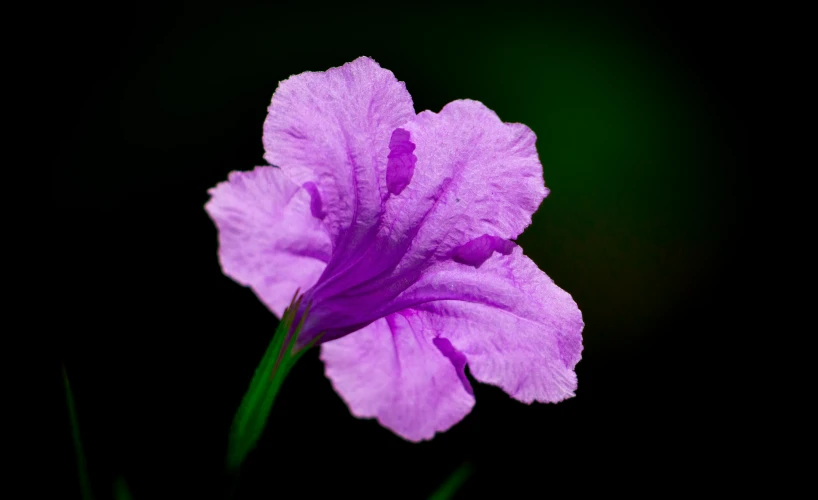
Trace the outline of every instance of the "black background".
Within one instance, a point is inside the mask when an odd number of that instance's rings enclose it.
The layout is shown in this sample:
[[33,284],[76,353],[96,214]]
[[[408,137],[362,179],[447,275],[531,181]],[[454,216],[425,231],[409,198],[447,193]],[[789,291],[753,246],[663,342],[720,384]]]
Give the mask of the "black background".
[[[48,141],[60,151],[51,166],[62,291],[57,307],[64,329],[60,337],[60,353],[73,383],[92,482],[98,498],[109,498],[114,478],[124,475],[136,498],[223,498],[228,483],[223,470],[227,428],[276,321],[251,293],[220,274],[215,229],[203,209],[208,190],[230,172],[262,164],[261,125],[277,81],[304,70],[322,70],[369,54],[407,83],[417,110],[434,109],[459,96],[457,89],[437,90],[433,77],[422,73],[422,57],[409,57],[418,38],[439,37],[441,44],[459,43],[468,54],[471,41],[500,26],[511,30],[518,19],[565,19],[613,26],[635,43],[648,44],[686,77],[713,132],[709,148],[719,153],[693,171],[708,169],[714,183],[707,191],[718,222],[719,242],[702,261],[706,269],[683,284],[679,300],[655,314],[623,310],[618,317],[605,313],[604,295],[566,286],[580,304],[586,322],[585,351],[577,369],[580,385],[576,398],[557,405],[526,406],[510,399],[499,389],[474,383],[478,405],[462,423],[422,445],[404,442],[374,422],[354,419],[326,380],[316,351],[306,354],[284,385],[265,436],[244,469],[239,498],[281,498],[280,489],[313,497],[424,498],[466,459],[476,470],[457,498],[545,496],[571,493],[676,491],[697,488],[724,475],[724,462],[737,450],[735,421],[725,411],[742,379],[725,352],[740,342],[744,256],[741,250],[749,226],[751,193],[747,167],[753,151],[746,135],[756,113],[748,80],[763,58],[746,11],[681,4],[675,7],[565,8],[483,4],[455,5],[394,3],[341,7],[300,2],[248,7],[172,3],[114,8],[72,6],[60,18]],[[56,449],[66,498],[79,498],[68,419],[62,399],[55,398]],[[207,47],[209,64],[169,67]],[[424,20],[415,30],[398,27],[407,8]],[[54,367],[54,388],[60,389],[59,366]],[[441,36],[449,24],[458,36]],[[552,276],[560,271],[538,262]]]

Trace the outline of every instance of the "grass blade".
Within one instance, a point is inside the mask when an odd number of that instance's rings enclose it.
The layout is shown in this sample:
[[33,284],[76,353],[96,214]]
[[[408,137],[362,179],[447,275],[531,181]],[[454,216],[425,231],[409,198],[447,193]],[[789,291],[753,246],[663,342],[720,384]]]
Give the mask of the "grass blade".
[[133,500],[133,497],[124,479],[120,475],[116,480],[114,484],[114,496],[115,500]]
[[473,470],[471,465],[469,462],[465,462],[453,472],[441,486],[429,498],[429,500],[447,500],[451,499],[471,474]]
[[75,450],[80,486],[83,500],[92,500],[93,496],[91,491],[90,484],[85,457],[80,436],[79,426],[74,399],[67,373],[64,364],[62,370],[67,402],[67,405]]

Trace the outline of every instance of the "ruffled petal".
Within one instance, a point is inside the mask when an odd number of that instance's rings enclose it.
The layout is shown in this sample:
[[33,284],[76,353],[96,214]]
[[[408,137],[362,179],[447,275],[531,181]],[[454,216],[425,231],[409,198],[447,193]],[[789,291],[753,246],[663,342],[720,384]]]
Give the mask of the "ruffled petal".
[[465,360],[447,341],[435,338],[418,313],[408,310],[391,315],[345,337],[321,345],[321,357],[326,367],[326,374],[339,394],[347,403],[352,414],[360,418],[377,418],[378,422],[407,440],[418,441],[432,438],[436,432],[443,432],[464,418],[472,409],[475,400],[463,371]]
[[454,348],[465,356],[471,373],[478,381],[498,386],[513,397],[524,402],[557,402],[574,395],[577,383],[574,367],[581,358],[583,322],[581,312],[569,294],[560,288],[517,247],[508,255],[495,254],[479,268],[450,261],[436,266],[397,300],[395,306],[411,307],[420,313],[420,320],[435,335],[449,340]]
[[296,289],[307,290],[317,281],[330,257],[331,245],[329,236],[321,221],[313,216],[312,201],[309,192],[295,184],[276,167],[258,167],[251,172],[231,172],[227,180],[208,191],[212,198],[204,207],[218,228],[220,262],[224,273],[242,285],[250,287],[262,301],[280,318],[289,303]]
[[382,212],[382,202],[388,193],[386,177],[390,137],[395,129],[415,116],[412,100],[403,82],[398,82],[392,72],[382,68],[373,59],[362,57],[351,62],[324,72],[305,72],[281,82],[273,96],[264,125],[263,141],[266,160],[279,167],[299,185],[310,182],[316,186],[326,211],[325,220],[334,244],[333,262],[341,261],[369,242]]
[[531,217],[547,194],[535,144],[536,136],[529,128],[521,124],[503,123],[495,113],[477,101],[460,100],[449,103],[437,114],[425,110],[404,126],[403,142],[414,145],[413,155],[417,158],[411,177],[401,191],[387,200],[383,228],[378,238],[393,242],[393,247],[405,253],[400,265],[404,269],[426,262],[430,257],[449,258],[455,248],[483,235],[505,239],[514,239],[531,223]]

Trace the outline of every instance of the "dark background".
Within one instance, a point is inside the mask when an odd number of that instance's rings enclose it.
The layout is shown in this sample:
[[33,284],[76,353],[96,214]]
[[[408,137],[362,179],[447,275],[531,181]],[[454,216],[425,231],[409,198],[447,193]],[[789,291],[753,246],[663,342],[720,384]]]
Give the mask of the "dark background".
[[[51,170],[60,266],[60,354],[73,383],[92,482],[97,498],[109,498],[115,477],[124,476],[136,498],[223,498],[227,482],[223,472],[227,429],[277,320],[249,291],[220,274],[215,229],[203,209],[208,190],[230,172],[262,165],[261,127],[278,81],[305,70],[322,71],[368,54],[406,83],[417,110],[438,110],[454,98],[480,99],[505,121],[527,123],[536,133],[547,186],[553,190],[518,243],[578,303],[586,323],[577,397],[559,404],[525,406],[496,388],[475,383],[477,404],[466,420],[429,442],[411,445],[372,421],[354,419],[325,378],[316,350],[307,354],[286,381],[266,433],[245,467],[238,498],[282,498],[279,488],[313,497],[424,498],[466,459],[476,470],[456,498],[546,496],[563,494],[693,490],[722,476],[728,453],[735,452],[736,423],[725,413],[742,378],[722,349],[738,343],[746,329],[738,322],[746,257],[742,247],[750,220],[752,146],[747,135],[757,112],[748,80],[764,57],[747,10],[689,4],[658,7],[529,7],[508,2],[460,5],[392,3],[340,7],[301,2],[231,7],[192,2],[116,9],[75,5],[57,14],[52,114],[43,137],[59,151]],[[79,495],[65,404],[58,391],[54,406],[57,457],[66,498]],[[54,366],[54,387],[60,391],[59,365]]]

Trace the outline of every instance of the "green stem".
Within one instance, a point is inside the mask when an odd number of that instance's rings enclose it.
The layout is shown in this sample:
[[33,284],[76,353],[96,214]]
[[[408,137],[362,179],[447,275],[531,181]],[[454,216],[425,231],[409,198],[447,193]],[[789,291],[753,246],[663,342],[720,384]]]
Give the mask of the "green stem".
[[293,324],[303,299],[297,290],[290,305],[284,313],[261,361],[240,404],[231,427],[228,445],[227,467],[232,472],[237,472],[248,455],[255,447],[267,424],[273,404],[284,381],[295,363],[305,350],[314,345],[314,340],[297,353],[293,352],[298,337],[310,308],[308,304],[297,325],[293,329]]

